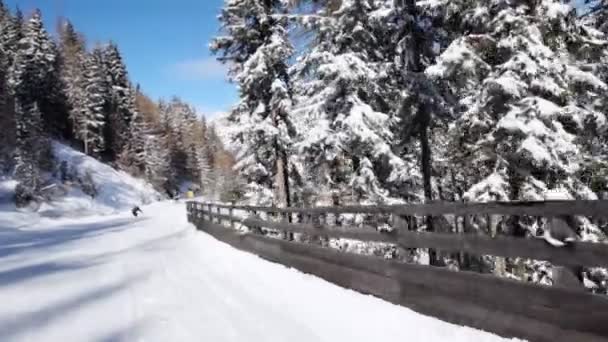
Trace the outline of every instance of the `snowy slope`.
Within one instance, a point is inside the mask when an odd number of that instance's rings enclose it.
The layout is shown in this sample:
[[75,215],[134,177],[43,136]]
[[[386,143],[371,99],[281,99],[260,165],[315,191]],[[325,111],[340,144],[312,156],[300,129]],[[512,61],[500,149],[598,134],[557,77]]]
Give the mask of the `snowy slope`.
[[236,250],[203,233],[197,232],[187,222],[183,203],[160,202],[143,207],[144,217],[134,218],[128,213],[103,216],[91,216],[83,219],[65,218],[23,225],[14,221],[11,228],[0,228],[0,342],[29,341],[163,341],[227,341],[354,342],[358,341],[495,342],[507,340],[491,334],[446,323],[372,297],[349,291],[319,279]]
[[[58,142],[53,142],[52,151],[58,169],[62,161],[66,162],[68,171],[74,179],[69,184],[64,185],[57,179],[60,171],[52,172],[56,175],[48,175],[46,182],[53,190],[60,193],[52,196],[52,200],[41,205],[37,211],[41,216],[56,217],[69,215],[78,216],[102,213],[107,214],[129,209],[133,206],[149,203],[160,199],[162,197],[147,182],[133,177],[125,172],[119,171],[97,160]],[[0,178],[0,211],[10,211],[15,208],[10,204],[16,182],[9,177]],[[82,187],[75,179],[85,179],[88,173],[96,191],[96,195],[92,197],[82,192]]]

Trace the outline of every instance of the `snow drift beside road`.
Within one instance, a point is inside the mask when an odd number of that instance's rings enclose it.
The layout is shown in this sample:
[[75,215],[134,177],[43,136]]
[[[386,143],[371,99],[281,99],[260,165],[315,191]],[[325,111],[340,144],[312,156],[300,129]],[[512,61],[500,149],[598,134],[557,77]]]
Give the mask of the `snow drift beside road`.
[[[58,142],[53,142],[52,149],[57,171],[64,160],[67,164],[68,172],[73,176],[83,179],[88,173],[96,191],[96,195],[92,197],[84,193],[78,182],[72,180],[71,185],[64,186],[66,193],[59,196],[53,196],[50,201],[41,204],[38,213],[43,216],[53,217],[68,216],[78,216],[94,214],[108,214],[129,209],[135,205],[147,204],[162,199],[161,195],[149,184],[143,180],[134,177],[122,171],[117,171],[110,166]],[[0,179],[0,202],[4,204],[0,210],[11,210],[11,203],[16,183],[13,179],[7,177]],[[58,178],[59,172],[53,172],[54,176],[50,175],[47,183],[52,187],[63,186]]]

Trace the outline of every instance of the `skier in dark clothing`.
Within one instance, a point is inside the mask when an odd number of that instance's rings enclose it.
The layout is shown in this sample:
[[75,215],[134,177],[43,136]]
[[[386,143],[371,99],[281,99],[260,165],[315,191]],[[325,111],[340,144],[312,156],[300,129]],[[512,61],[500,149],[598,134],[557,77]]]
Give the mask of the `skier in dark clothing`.
[[143,211],[137,206],[136,206],[132,208],[132,213],[136,218],[138,215],[138,213],[142,213],[143,215]]

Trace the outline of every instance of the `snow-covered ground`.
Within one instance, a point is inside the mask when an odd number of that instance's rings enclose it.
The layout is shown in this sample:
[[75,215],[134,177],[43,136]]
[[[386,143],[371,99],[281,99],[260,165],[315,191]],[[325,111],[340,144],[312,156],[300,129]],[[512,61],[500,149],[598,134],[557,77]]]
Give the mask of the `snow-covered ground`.
[[158,202],[142,207],[144,215],[135,219],[127,210],[117,214],[82,217],[52,218],[39,217],[27,219],[28,213],[0,214],[0,275],[0,341],[228,341],[350,341],[503,341],[499,337],[472,329],[448,324],[372,297],[346,290],[319,279],[234,249],[193,228],[186,220],[185,204],[173,202]]
[[[47,192],[53,192],[52,199],[43,203],[36,209],[36,213],[24,218],[29,221],[37,216],[54,217],[76,216],[81,217],[85,214],[112,214],[137,205],[147,204],[161,199],[161,195],[149,184],[122,171],[118,171],[108,165],[58,142],[53,142],[53,156],[57,167],[51,174],[45,175],[45,188],[52,189]],[[4,216],[0,218],[0,226],[7,215],[15,215],[13,200],[14,189],[17,184],[15,180],[5,175],[0,175],[0,210],[4,211]],[[64,184],[58,179],[61,172],[59,166],[64,161],[70,181]],[[86,181],[95,188],[96,193],[94,197],[84,193],[80,181]]]

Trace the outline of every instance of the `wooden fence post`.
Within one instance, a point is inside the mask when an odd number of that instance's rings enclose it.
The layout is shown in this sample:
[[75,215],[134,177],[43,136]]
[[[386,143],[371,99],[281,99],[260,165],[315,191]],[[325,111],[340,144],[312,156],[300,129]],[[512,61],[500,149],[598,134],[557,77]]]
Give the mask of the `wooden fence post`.
[[[506,273],[506,261],[504,257],[497,256],[499,257],[494,257],[494,268],[493,273],[497,276],[504,277]],[[488,230],[492,238],[496,238],[498,231],[498,223],[496,219],[496,215],[487,215],[487,220]]]
[[231,229],[235,229],[235,226],[233,216],[233,207],[232,205],[229,209],[230,223],[230,225]]
[[217,214],[218,214],[217,218],[217,222],[218,224],[222,224],[221,213],[221,209],[218,205],[217,210]]
[[207,205],[208,207],[208,212],[207,210],[208,217],[208,221],[211,223],[213,223],[213,217],[212,208],[212,204],[208,203]]
[[[262,228],[258,226],[253,226],[255,227],[250,227],[253,233],[261,235],[263,235],[263,233]],[[254,218],[259,219],[258,215],[256,210],[252,210],[252,211]]]

